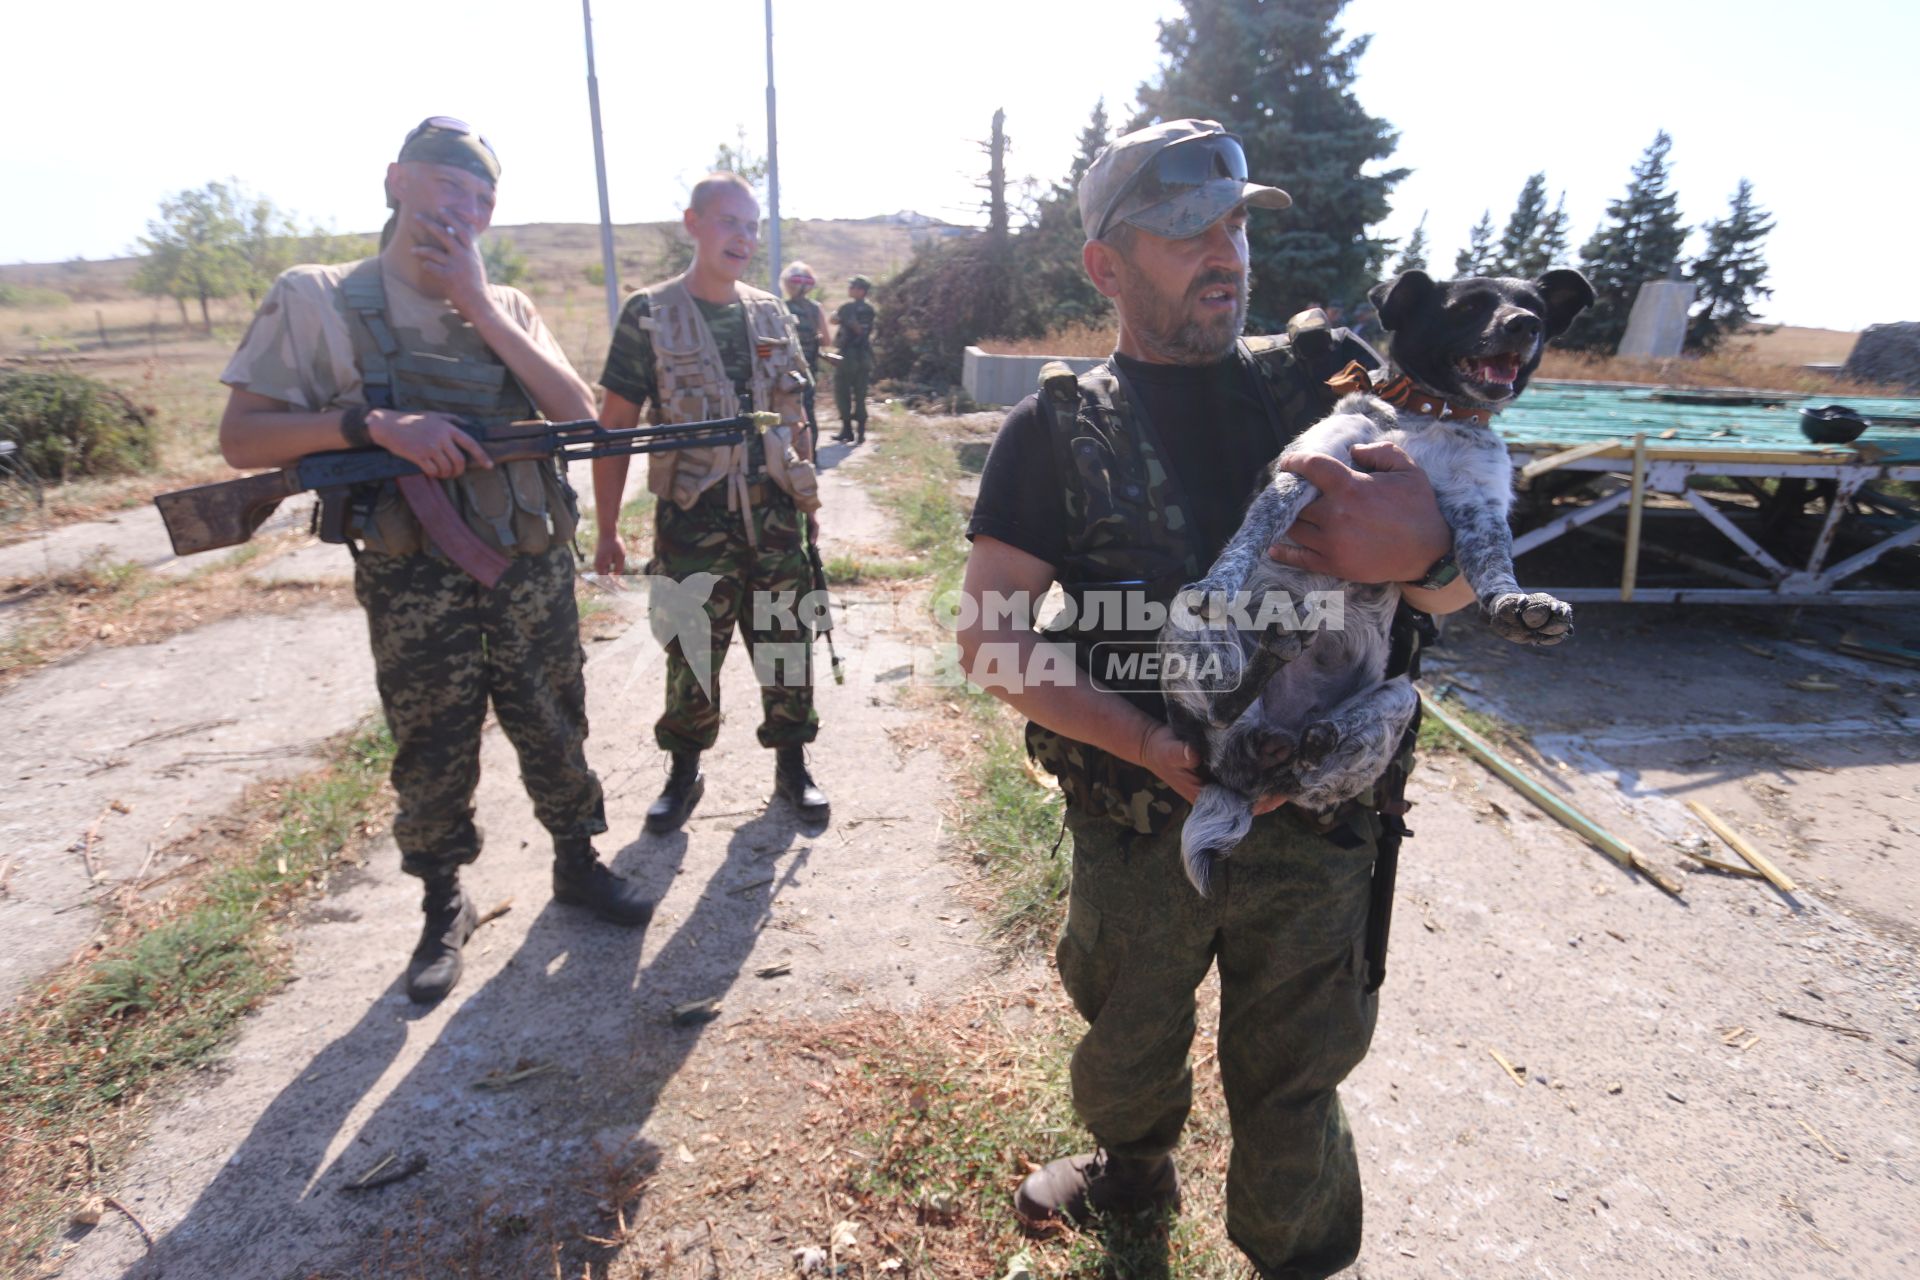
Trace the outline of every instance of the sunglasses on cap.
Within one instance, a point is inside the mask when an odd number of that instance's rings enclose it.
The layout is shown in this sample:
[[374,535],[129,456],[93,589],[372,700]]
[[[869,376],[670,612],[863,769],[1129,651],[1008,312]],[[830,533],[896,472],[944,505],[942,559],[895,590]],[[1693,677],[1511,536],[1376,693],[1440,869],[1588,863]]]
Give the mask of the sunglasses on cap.
[[450,116],[436,115],[425,118],[408,133],[403,141],[403,148],[430,130],[434,130],[474,136],[489,153],[497,155],[488,140],[466,121]]
[[1224,179],[1247,182],[1248,166],[1240,140],[1234,135],[1221,133],[1180,140],[1160,150],[1121,187],[1103,212],[1091,239],[1101,239],[1114,221],[1115,212],[1130,199],[1136,210],[1147,209],[1209,182]]

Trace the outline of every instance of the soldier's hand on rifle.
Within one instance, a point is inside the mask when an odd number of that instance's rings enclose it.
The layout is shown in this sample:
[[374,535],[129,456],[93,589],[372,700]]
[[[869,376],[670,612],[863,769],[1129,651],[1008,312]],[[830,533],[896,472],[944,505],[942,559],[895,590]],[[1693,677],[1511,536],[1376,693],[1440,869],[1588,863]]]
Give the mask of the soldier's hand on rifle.
[[367,423],[370,435],[375,444],[417,465],[429,478],[444,479],[460,475],[470,463],[484,468],[492,468],[493,461],[480,444],[457,425],[454,419],[442,413],[414,414],[384,409],[369,412]]
[[471,324],[494,303],[487,290],[487,278],[476,232],[456,221],[443,221],[423,211],[415,216],[434,244],[415,244],[412,249],[427,276],[442,286],[446,300]]
[[602,534],[597,538],[594,553],[594,570],[598,575],[618,577],[625,574],[627,559],[623,542],[618,534]]

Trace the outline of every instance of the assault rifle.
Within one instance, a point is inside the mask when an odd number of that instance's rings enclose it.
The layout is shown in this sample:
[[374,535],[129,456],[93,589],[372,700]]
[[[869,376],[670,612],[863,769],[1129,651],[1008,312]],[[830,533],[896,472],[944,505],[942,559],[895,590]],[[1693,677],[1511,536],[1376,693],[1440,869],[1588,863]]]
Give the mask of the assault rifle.
[[815,632],[825,638],[830,656],[830,667],[835,684],[844,684],[845,676],[832,637],[833,626],[826,574],[818,543],[818,523],[809,514],[805,519],[806,550],[810,568],[812,587],[819,597],[818,607],[812,612],[817,619]]
[[[393,479],[430,537],[457,565],[491,588],[507,565],[505,557],[474,535],[438,483],[427,478],[417,465],[381,448],[327,451],[310,455],[283,469],[158,495],[154,499],[178,556],[245,543],[284,499],[301,492],[317,491],[323,500],[317,530],[323,541],[346,542],[349,493],[354,487]],[[495,463],[555,458],[564,462],[692,448],[741,444],[751,432],[778,422],[777,414],[748,412],[732,418],[677,425],[606,429],[592,419],[555,423],[538,420],[509,423],[489,429],[468,428]]]

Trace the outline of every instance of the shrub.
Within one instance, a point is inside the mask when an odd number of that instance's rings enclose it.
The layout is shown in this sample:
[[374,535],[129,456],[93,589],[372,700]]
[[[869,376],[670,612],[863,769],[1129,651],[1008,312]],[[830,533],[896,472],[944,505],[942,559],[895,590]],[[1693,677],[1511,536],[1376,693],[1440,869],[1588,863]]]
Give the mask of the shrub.
[[156,460],[152,416],[116,390],[96,380],[72,373],[43,371],[0,372],[0,436],[17,442],[27,464],[43,479],[60,482],[80,477],[119,474],[144,470]]
[[44,308],[70,305],[72,300],[69,295],[60,291],[35,285],[0,282],[0,307],[15,308]]

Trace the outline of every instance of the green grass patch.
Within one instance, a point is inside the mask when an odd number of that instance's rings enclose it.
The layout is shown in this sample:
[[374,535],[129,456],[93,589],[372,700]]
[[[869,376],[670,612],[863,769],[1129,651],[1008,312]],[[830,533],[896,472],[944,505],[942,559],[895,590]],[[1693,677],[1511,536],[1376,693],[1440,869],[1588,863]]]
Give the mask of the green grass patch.
[[848,586],[870,583],[910,581],[927,576],[932,569],[926,561],[915,558],[891,559],[867,559],[843,554],[828,558],[823,565],[830,584]]
[[[1529,741],[1527,732],[1492,715],[1470,708],[1445,689],[1444,679],[1435,681],[1442,693],[1428,695],[1453,719],[1494,745],[1511,748]],[[1422,752],[1464,752],[1464,744],[1435,718],[1423,715],[1417,736],[1417,751]]]
[[242,1017],[283,981],[287,960],[273,942],[274,922],[297,896],[316,887],[356,838],[384,780],[394,749],[383,725],[360,730],[335,746],[327,765],[250,803],[249,824],[261,837],[231,854],[177,899],[113,921],[110,942],[90,960],[56,973],[0,1020],[0,1118],[11,1138],[0,1151],[0,1272],[20,1274],[87,1190],[96,1170],[132,1143],[137,1100],[226,1044]]

